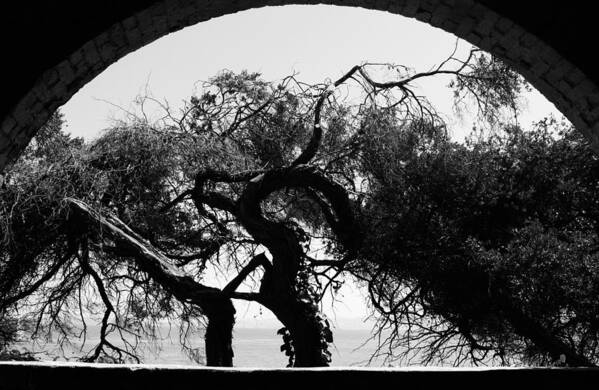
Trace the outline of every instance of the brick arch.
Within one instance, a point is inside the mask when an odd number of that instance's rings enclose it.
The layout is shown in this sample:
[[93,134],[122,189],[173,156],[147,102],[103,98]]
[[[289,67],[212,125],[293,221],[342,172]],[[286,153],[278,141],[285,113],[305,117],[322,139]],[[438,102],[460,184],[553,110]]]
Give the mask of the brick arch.
[[[169,33],[211,18],[257,7],[292,4],[313,4],[324,3],[385,11],[414,18],[449,32],[502,58],[513,66],[577,126],[599,151],[599,89],[595,81],[599,79],[599,74],[586,57],[580,55],[573,41],[584,22],[585,12],[582,0],[572,0],[560,8],[550,9],[551,1],[539,2],[534,0],[526,4],[489,0],[217,0],[201,2],[197,0],[142,0],[87,2],[83,7],[75,2],[68,0],[60,4],[34,9],[17,9],[4,31],[0,27],[0,36],[18,23],[33,19],[33,22],[25,25],[35,38],[27,42],[29,51],[40,50],[40,64],[27,63],[27,54],[17,58],[12,70],[8,69],[10,81],[0,112],[0,172],[9,161],[17,157],[38,129],[58,107],[66,102],[73,94],[107,67],[125,55]],[[535,10],[534,5],[544,5],[545,9]],[[576,4],[580,4],[576,11],[568,11]],[[45,20],[53,18],[54,23],[48,25]],[[570,20],[572,13],[578,16],[576,20]],[[51,51],[43,46],[53,45]],[[65,27],[62,23],[72,23]]]

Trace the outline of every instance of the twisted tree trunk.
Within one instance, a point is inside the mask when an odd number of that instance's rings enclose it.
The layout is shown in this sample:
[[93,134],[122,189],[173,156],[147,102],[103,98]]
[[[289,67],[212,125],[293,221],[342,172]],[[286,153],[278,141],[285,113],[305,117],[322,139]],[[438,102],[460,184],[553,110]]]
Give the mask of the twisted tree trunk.
[[272,311],[287,329],[290,333],[294,352],[293,365],[297,367],[309,367],[328,366],[330,361],[327,343],[331,341],[330,330],[322,321],[316,300],[309,291],[309,282],[299,277],[305,264],[305,253],[296,230],[284,223],[268,220],[262,215],[261,202],[278,189],[295,187],[310,190],[318,190],[327,201],[317,198],[325,218],[341,240],[352,245],[356,243],[353,217],[349,200],[343,188],[320,174],[315,167],[295,165],[288,168],[276,169],[254,176],[247,184],[235,207],[229,207],[230,212],[236,214],[243,226],[257,242],[267,247],[273,258],[272,267],[266,271],[261,283],[259,302]]
[[316,305],[289,297],[288,299],[279,299],[276,303],[272,302],[266,305],[277,317],[290,333],[294,356],[293,357],[293,367],[324,367],[329,366],[330,360],[330,355],[328,351],[328,344],[325,336],[323,327],[318,317],[319,311]]

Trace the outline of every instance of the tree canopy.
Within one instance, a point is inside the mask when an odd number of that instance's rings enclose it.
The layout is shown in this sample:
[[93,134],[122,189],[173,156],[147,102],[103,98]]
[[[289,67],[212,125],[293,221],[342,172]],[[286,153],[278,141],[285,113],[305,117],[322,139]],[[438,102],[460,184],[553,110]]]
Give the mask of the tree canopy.
[[451,355],[458,362],[468,359],[483,362],[495,357],[505,363],[552,364],[561,359],[575,366],[597,364],[597,283],[596,264],[597,226],[596,211],[597,159],[582,136],[566,124],[547,118],[528,132],[512,126],[490,137],[474,137],[465,145],[441,142],[421,153],[402,154],[405,143],[396,134],[386,133],[386,152],[377,147],[376,153],[402,156],[397,160],[381,159],[369,167],[377,185],[372,192],[365,222],[369,225],[365,248],[370,255],[365,272],[377,310],[382,314],[380,326],[393,330],[386,342],[392,350],[409,352],[430,361]]
[[[140,102],[160,105],[165,116],[154,122],[143,115],[121,122],[89,144],[61,133],[62,117],[55,115],[4,178],[0,196],[3,240],[0,249],[0,314],[34,319],[33,334],[57,333],[64,343],[86,332],[88,321],[100,323],[99,341],[80,357],[89,361],[138,361],[141,336],[155,336],[162,320],[178,324],[182,343],[192,356],[197,356],[188,336],[196,329],[205,329],[205,356],[208,365],[233,365],[232,332],[235,321],[234,299],[255,301],[273,313],[284,326],[279,331],[290,366],[328,366],[333,330],[318,306],[324,294],[337,291],[345,275],[354,275],[366,286],[376,318],[381,350],[388,349],[389,359],[416,358],[425,362],[454,361],[549,364],[561,359],[572,365],[594,365],[597,359],[596,300],[595,158],[584,141],[571,129],[547,119],[530,132],[502,123],[501,110],[518,111],[517,98],[526,85],[522,78],[498,60],[473,50],[467,59],[450,58],[430,71],[418,73],[406,67],[387,64],[356,65],[334,82],[308,85],[291,76],[277,83],[265,82],[258,74],[223,72],[207,82],[180,112],[148,96]],[[466,145],[450,141],[444,121],[427,99],[416,94],[413,84],[421,78],[451,76],[457,104],[472,98],[478,115],[496,131],[492,136],[473,136]],[[209,285],[206,274],[215,269],[233,276],[221,287]],[[380,68],[386,69],[384,81],[372,75]]]

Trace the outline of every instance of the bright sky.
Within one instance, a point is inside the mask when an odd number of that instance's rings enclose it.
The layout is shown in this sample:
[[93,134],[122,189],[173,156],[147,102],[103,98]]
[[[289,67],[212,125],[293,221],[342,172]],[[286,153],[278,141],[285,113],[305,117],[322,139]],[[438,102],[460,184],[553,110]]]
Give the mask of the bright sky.
[[[114,105],[130,109],[136,96],[149,89],[154,97],[165,98],[174,107],[189,98],[195,89],[196,82],[206,80],[224,68],[236,71],[246,70],[261,72],[266,80],[276,81],[296,71],[300,80],[312,83],[338,78],[354,65],[366,62],[387,62],[406,65],[421,71],[428,70],[451,54],[456,42],[455,36],[417,21],[384,12],[353,8],[321,5],[317,6],[292,6],[260,8],[218,18],[192,26],[162,38],[128,55],[110,67],[80,90],[62,109],[68,124],[67,130],[74,135],[92,139],[109,126],[112,118],[123,117],[123,112]],[[366,312],[360,294],[346,287],[344,303],[334,306],[339,325],[355,327]],[[441,112],[451,115],[451,91],[444,87],[449,80],[420,83],[419,93],[428,96]],[[527,96],[528,109],[520,118],[520,123],[525,126],[551,113],[559,115],[553,106],[536,91]],[[260,310],[239,305],[238,310],[240,321],[252,325],[256,316],[268,322],[269,314],[258,315]],[[461,120],[450,119],[451,132],[459,140],[470,131],[472,124]],[[467,42],[460,42],[460,53],[470,50]]]

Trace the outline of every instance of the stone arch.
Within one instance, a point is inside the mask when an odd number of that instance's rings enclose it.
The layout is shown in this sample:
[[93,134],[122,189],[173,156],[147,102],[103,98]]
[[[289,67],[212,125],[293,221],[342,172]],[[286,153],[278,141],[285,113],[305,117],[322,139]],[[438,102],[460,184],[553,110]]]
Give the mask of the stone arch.
[[[86,11],[68,1],[63,3],[74,8],[68,11],[64,6],[58,10],[47,8],[30,11],[39,17],[58,17],[57,23],[63,20],[76,22],[71,38],[52,53],[50,64],[43,63],[27,75],[32,82],[20,81],[18,64],[14,67],[16,87],[8,88],[9,98],[0,108],[0,171],[12,160],[17,157],[38,129],[60,105],[64,104],[73,94],[107,67],[125,55],[169,33],[211,18],[257,7],[293,4],[326,4],[361,7],[389,12],[417,19],[451,33],[504,59],[521,73],[583,132],[592,143],[595,149],[599,151],[599,89],[595,81],[598,77],[589,77],[589,63],[580,60],[569,47],[567,40],[572,34],[556,38],[552,20],[561,20],[561,25],[573,29],[574,25],[563,12],[569,5],[550,11],[539,9],[537,15],[531,6],[548,5],[534,0],[531,4],[505,5],[503,1],[485,0],[225,0],[212,1],[182,0],[131,0],[126,2],[110,1],[99,2],[105,7]],[[17,22],[29,16],[22,10],[12,20]],[[86,24],[84,18],[94,14],[93,23]],[[36,32],[52,38],[52,30]],[[577,9],[578,14],[584,14],[584,9]],[[531,19],[535,15],[542,19]],[[583,3],[576,0],[570,3]]]

